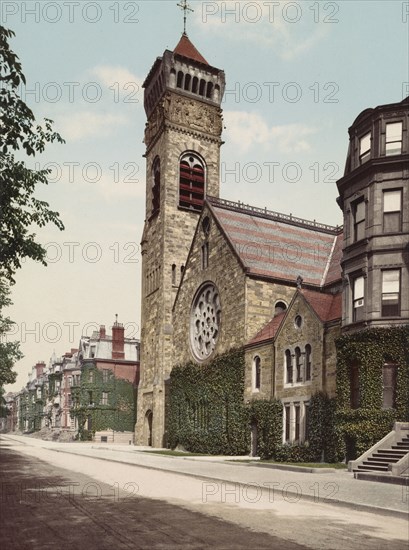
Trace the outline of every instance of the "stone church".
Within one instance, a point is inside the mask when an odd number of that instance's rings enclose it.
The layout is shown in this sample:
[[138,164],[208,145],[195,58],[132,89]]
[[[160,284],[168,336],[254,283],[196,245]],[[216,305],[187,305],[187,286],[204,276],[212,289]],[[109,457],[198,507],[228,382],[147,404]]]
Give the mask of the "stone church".
[[[142,260],[141,360],[135,441],[138,445],[167,446],[167,402],[169,398],[169,380],[172,368],[192,361],[204,369],[215,357],[234,349],[245,349],[245,376],[244,401],[278,398],[283,406],[282,443],[303,443],[307,438],[310,399],[314,393],[322,391],[332,397],[336,394],[336,340],[342,333],[342,324],[354,325],[352,320],[343,321],[342,299],[347,285],[341,269],[344,243],[343,229],[225,200],[220,197],[219,181],[222,116],[221,104],[225,86],[225,72],[210,65],[184,33],[173,51],[166,50],[154,63],[144,83],[144,105],[147,117],[145,133],[146,157],[146,216],[141,245]],[[351,307],[360,307],[356,297],[348,297]],[[400,275],[400,289],[408,278],[407,271]],[[407,133],[407,111],[403,123]],[[404,198],[408,201],[406,180]]]

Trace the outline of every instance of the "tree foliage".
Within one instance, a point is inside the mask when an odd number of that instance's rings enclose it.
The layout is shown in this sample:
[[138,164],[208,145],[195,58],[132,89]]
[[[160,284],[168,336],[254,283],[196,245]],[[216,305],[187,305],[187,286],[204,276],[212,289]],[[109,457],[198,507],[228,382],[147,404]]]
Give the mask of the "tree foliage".
[[4,307],[8,307],[11,303],[8,286],[0,280],[0,390],[4,384],[14,383],[16,379],[16,374],[12,369],[15,362],[22,358],[22,355],[19,349],[19,344],[16,342],[7,342],[6,336],[14,323],[8,317],[4,317],[2,313]]
[[18,57],[11,49],[8,41],[15,33],[0,26],[0,78],[2,85],[0,92],[1,133],[0,152],[0,275],[12,282],[15,271],[20,267],[22,258],[30,258],[45,264],[46,250],[36,240],[36,234],[32,232],[35,226],[41,227],[51,222],[61,230],[64,228],[57,212],[51,210],[47,202],[36,199],[34,194],[37,184],[47,184],[50,169],[39,170],[28,168],[23,160],[16,160],[14,152],[18,150],[30,157],[44,151],[46,144],[56,141],[60,143],[64,142],[60,135],[52,130],[52,121],[46,118],[43,126],[36,124],[34,114],[19,96],[19,87],[26,82]]
[[[37,124],[33,113],[19,95],[19,87],[26,82],[18,56],[10,48],[9,41],[14,35],[13,31],[0,27],[0,125],[1,129],[0,146],[0,386],[14,382],[17,374],[12,370],[14,363],[22,357],[18,342],[6,342],[6,337],[13,323],[9,318],[4,316],[3,309],[11,304],[9,296],[9,285],[14,283],[14,275],[24,258],[30,258],[45,264],[46,250],[37,240],[33,229],[51,223],[61,230],[65,228],[57,212],[51,210],[48,203],[37,199],[34,195],[37,184],[47,184],[50,170],[38,170],[29,168],[21,158],[32,157],[44,151],[46,144],[56,141],[60,143],[64,142],[60,135],[52,130],[52,120],[45,119],[44,126]],[[15,156],[15,151],[19,152],[19,160]]]

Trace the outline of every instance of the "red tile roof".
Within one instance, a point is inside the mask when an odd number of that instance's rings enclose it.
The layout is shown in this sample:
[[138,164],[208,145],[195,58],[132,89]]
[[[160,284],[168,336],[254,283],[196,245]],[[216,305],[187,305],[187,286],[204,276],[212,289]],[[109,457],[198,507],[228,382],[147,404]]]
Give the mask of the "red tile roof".
[[248,344],[255,344],[263,342],[274,338],[277,331],[280,326],[282,321],[284,318],[286,312],[285,311],[276,315],[274,318],[270,320],[268,324],[263,327],[257,334],[254,338],[249,341]]
[[215,216],[249,274],[295,282],[298,276],[302,277],[304,283],[318,287],[341,279],[340,255],[342,244],[342,235],[339,229],[304,220],[298,220],[282,214],[272,213],[251,207],[239,206],[220,199],[208,198]]
[[186,34],[183,34],[173,53],[178,54],[185,57],[198,62],[204,64],[208,65],[208,63],[204,57],[200,53],[192,43]]
[[[341,318],[341,292],[335,295],[318,292],[310,290],[303,289],[299,291],[315,312],[322,322],[327,322],[336,320]],[[278,314],[272,319],[257,333],[255,337],[250,340],[247,345],[252,345],[262,343],[274,338],[276,335],[287,312],[287,310]]]
[[322,322],[326,322],[342,318],[341,317],[341,292],[335,295],[322,293],[302,288],[301,293],[316,313]]
[[331,256],[329,263],[328,268],[323,285],[327,285],[331,283],[335,282],[340,279],[340,268],[342,256],[343,240],[343,232],[336,237],[336,238],[334,247]]

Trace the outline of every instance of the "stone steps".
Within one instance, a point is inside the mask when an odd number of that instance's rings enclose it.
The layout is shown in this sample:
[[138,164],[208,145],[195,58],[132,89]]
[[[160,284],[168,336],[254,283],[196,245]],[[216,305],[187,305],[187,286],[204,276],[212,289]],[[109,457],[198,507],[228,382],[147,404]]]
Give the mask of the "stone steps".
[[386,473],[389,472],[389,465],[396,463],[407,454],[409,453],[409,437],[405,436],[402,440],[391,446],[391,448],[385,449],[379,449],[355,468],[354,467],[353,472],[382,472]]

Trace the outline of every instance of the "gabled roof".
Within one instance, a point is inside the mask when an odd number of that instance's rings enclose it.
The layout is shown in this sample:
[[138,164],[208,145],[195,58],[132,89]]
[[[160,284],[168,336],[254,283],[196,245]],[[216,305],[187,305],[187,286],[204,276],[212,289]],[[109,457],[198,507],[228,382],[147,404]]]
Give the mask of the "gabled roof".
[[304,284],[320,287],[341,279],[340,257],[342,245],[342,228],[334,227],[289,216],[212,197],[207,199],[216,218],[249,275],[278,279],[295,283],[298,276],[302,277]]
[[278,314],[269,321],[247,344],[248,347],[256,344],[260,344],[274,339],[286,316],[291,310],[292,306],[298,295],[302,296],[310,306],[322,323],[333,321],[341,318],[341,303],[342,297],[341,293],[333,295],[306,289],[298,289],[295,293],[287,310]]
[[327,294],[306,289],[302,289],[300,292],[315,312],[322,322],[327,322],[342,318],[341,317],[342,312],[341,310],[342,302],[341,293],[335,294]]
[[251,339],[248,343],[248,345],[252,345],[263,342],[273,339],[285,316],[286,312],[285,311],[278,314],[272,319],[257,333],[255,337]]
[[200,53],[192,43],[185,33],[182,36],[173,53],[178,54],[194,61],[204,64],[208,65],[208,63],[204,57]]

